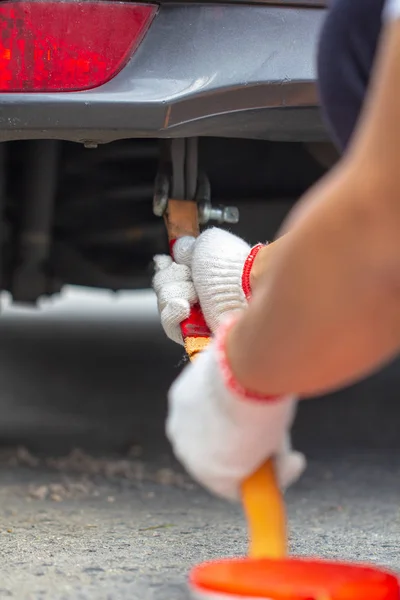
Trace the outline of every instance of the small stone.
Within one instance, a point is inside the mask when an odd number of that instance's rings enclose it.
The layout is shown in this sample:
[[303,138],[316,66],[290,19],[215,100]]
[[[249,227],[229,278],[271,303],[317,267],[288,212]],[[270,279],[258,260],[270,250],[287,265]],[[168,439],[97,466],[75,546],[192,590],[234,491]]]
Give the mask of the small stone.
[[43,485],[36,488],[31,489],[29,493],[30,497],[37,500],[44,500],[47,496],[49,492],[49,490],[48,486],[44,485]]
[[50,496],[50,499],[55,502],[62,502],[63,499],[62,496],[56,493],[52,493]]
[[93,566],[91,567],[87,567],[83,569],[83,572],[87,573],[91,573],[104,572],[104,569],[100,567],[97,567]]

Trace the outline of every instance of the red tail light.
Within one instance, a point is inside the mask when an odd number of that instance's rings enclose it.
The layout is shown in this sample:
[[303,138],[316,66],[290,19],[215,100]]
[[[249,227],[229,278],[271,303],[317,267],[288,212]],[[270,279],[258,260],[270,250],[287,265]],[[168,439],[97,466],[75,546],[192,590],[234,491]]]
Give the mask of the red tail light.
[[155,5],[118,2],[106,2],[86,0],[80,1],[23,1],[0,2],[0,92],[40,92],[81,91],[99,86],[113,78],[125,65],[141,41],[157,10]]

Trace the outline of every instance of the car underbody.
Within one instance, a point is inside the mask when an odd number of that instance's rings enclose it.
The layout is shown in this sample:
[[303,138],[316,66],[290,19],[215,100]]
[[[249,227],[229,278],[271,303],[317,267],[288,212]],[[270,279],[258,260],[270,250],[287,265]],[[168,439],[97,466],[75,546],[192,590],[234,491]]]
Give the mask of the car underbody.
[[[2,289],[10,292],[14,301],[35,304],[39,296],[55,294],[66,284],[118,290],[127,290],[148,287],[151,275],[152,255],[168,250],[164,221],[153,214],[153,197],[163,143],[156,139],[135,139],[119,141],[89,149],[77,144],[52,140],[36,140],[2,143],[1,148],[0,179],[1,183]],[[329,144],[312,144],[216,138],[199,139],[198,162],[207,177],[213,205],[233,205],[240,208],[250,203],[257,221],[257,208],[279,200],[294,201],[321,176],[336,156]],[[252,239],[252,232],[244,230],[240,224],[232,229]],[[266,222],[265,231],[271,231]]]

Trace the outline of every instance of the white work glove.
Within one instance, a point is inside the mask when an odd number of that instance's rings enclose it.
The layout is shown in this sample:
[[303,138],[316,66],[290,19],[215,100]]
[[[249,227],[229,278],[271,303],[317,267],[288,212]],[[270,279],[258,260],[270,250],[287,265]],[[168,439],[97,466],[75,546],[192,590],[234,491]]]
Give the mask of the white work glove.
[[167,435],[173,447],[175,454],[192,476],[213,493],[230,500],[239,500],[241,482],[256,470],[268,457],[275,457],[275,464],[280,485],[285,488],[294,482],[306,468],[304,455],[292,451],[288,434],[294,417],[296,402],[294,398],[267,399],[249,395],[234,379],[224,353],[224,340],[226,333],[226,325],[218,330],[216,338],[204,352],[198,356],[195,362],[187,366],[172,386],[169,393],[169,410],[166,428]]
[[153,278],[153,288],[157,296],[158,308],[160,315],[163,328],[167,336],[172,340],[179,344],[183,345],[183,340],[179,324],[189,316],[191,306],[198,301],[194,285],[192,280],[190,267],[183,264],[179,264],[173,261],[171,257],[167,255],[158,255],[154,257],[155,269],[155,274]]
[[192,237],[185,237],[176,241],[174,247],[174,263],[169,256],[159,255],[154,258],[156,272],[152,283],[157,296],[162,325],[168,337],[178,343],[183,344],[179,323],[189,316],[191,306],[199,300],[206,322],[213,333],[228,313],[244,308],[247,304],[246,296],[249,295],[249,276],[254,256],[261,245],[257,245],[253,250],[245,241],[230,233],[218,228],[212,228],[207,230],[196,239]]
[[250,294],[249,276],[253,260],[257,250],[263,245],[259,244],[253,248],[242,239],[228,232],[218,228],[212,228],[207,230],[196,239],[190,238],[183,239],[176,250],[176,260],[185,264],[190,264],[194,284],[205,319],[212,332],[215,332],[227,314],[245,308]]

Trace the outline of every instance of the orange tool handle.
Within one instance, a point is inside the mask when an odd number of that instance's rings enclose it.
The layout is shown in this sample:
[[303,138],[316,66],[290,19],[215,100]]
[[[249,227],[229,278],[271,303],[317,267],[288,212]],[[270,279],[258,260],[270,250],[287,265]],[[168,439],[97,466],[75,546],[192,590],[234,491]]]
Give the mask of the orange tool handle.
[[[282,558],[286,553],[286,519],[283,501],[279,487],[276,480],[273,461],[270,460],[242,483],[242,501],[248,524],[249,538],[249,556],[256,558]],[[168,210],[165,218],[170,245],[170,253],[173,258],[173,248],[177,239],[187,235],[197,237],[199,233],[197,215],[197,207],[195,202],[175,200],[171,199],[168,203]],[[190,360],[194,360],[199,353],[206,348],[210,341],[211,333],[206,323],[199,305],[194,305],[191,310],[189,317],[181,323],[181,329],[186,351]]]
[[[169,199],[165,220],[169,239],[170,251],[172,258],[174,245],[177,239],[186,236],[198,237],[199,233],[198,218],[198,209],[195,201]],[[198,353],[205,349],[209,342],[211,337],[211,333],[206,323],[199,304],[192,307],[190,316],[180,324],[186,352],[190,360],[194,359]]]
[[277,483],[273,459],[269,460],[243,482],[241,491],[243,507],[247,519],[249,542],[248,555],[252,558],[267,558],[280,559],[287,555],[286,512],[281,492]]
[[192,361],[196,358],[197,354],[205,349],[209,343],[211,338],[211,334],[205,321],[203,314],[199,305],[196,305],[192,307],[189,317],[181,323],[181,330],[184,342],[185,350],[190,360]]

